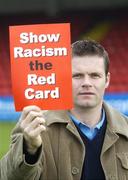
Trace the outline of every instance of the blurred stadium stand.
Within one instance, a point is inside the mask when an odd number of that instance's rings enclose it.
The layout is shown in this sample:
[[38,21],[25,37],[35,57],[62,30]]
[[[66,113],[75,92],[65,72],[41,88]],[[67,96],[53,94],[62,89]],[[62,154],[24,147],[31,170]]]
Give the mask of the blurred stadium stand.
[[108,90],[108,92],[128,92],[128,78],[127,74],[128,70],[128,24],[126,23],[127,21],[128,16],[124,18],[122,18],[113,24],[110,30],[105,37],[102,42],[103,45],[108,51],[111,62],[110,70],[112,74],[111,80],[111,84]]
[[[0,21],[1,25],[0,30],[0,120],[17,120],[20,113],[16,113],[15,111],[11,88],[11,77],[9,55],[9,35],[8,29],[9,25],[27,24],[58,23],[68,22],[71,23],[71,38],[73,42],[79,39],[83,39],[89,37],[98,41],[106,48],[109,54],[110,60],[111,83],[106,93],[105,98],[108,102],[125,114],[128,115],[128,78],[127,74],[128,62],[128,26],[127,21],[128,17],[127,10],[127,1],[124,0],[125,7],[124,9],[120,0],[116,1],[113,1],[112,5],[105,4],[101,3],[101,0],[96,0],[99,4],[97,9],[97,5],[92,3],[92,7],[90,4],[90,1],[87,1],[87,6],[76,3],[72,2],[74,4],[71,9],[71,1],[70,6],[64,5],[66,8],[65,12],[63,7],[61,7],[62,11],[60,13],[57,7],[57,0],[54,6],[55,10],[50,9],[51,6],[49,6],[49,15],[42,7],[42,14],[40,7],[35,6],[35,11],[34,6],[30,8],[25,7],[25,6],[18,11],[19,7],[17,3],[16,3],[14,8],[10,3],[10,10],[9,7],[3,9],[0,5]],[[5,1],[1,1],[0,4],[4,5]],[[49,3],[54,4],[50,0]],[[114,10],[113,7],[118,7]],[[104,6],[108,8],[103,9]],[[40,13],[37,13],[38,9]],[[80,1],[81,3],[84,1]],[[76,4],[78,7],[77,9]]]

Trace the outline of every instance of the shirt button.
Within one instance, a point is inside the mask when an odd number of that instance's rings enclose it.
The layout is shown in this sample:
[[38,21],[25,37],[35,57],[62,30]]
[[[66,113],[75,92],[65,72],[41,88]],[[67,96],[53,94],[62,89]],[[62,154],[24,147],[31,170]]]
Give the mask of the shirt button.
[[76,167],[72,167],[72,174],[75,175],[79,173],[79,169]]

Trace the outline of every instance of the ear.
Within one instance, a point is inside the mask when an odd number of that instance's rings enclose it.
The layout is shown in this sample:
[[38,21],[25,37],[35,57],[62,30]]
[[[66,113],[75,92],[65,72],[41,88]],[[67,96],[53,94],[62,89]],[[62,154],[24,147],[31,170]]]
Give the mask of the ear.
[[108,88],[110,81],[110,73],[109,71],[106,77],[106,83],[105,88]]

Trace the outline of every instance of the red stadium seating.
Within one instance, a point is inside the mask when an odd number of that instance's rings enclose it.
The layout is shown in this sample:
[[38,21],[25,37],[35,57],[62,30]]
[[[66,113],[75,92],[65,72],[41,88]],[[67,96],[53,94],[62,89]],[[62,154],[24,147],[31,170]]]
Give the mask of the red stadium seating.
[[9,55],[9,51],[8,48],[9,50],[8,35],[8,28],[4,28],[0,30],[0,38],[1,36],[0,41],[0,97],[1,95],[4,96],[13,94],[11,92],[11,82],[10,67]]
[[127,74],[128,70],[128,25],[124,19],[120,19],[122,20],[118,20],[115,24],[114,23],[110,31],[106,36],[102,42],[103,45],[108,51],[110,59],[110,63],[111,81],[109,89],[108,87],[108,92],[128,92],[128,78]]

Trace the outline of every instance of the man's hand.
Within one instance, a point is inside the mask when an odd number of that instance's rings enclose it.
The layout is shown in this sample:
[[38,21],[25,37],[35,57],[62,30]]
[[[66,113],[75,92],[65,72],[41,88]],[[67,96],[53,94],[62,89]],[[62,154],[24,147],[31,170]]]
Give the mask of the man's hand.
[[31,154],[35,154],[37,150],[41,145],[42,144],[42,140],[40,135],[42,131],[46,130],[45,123],[45,121],[42,116],[42,112],[40,108],[36,106],[28,106],[24,108],[20,118],[21,124],[20,122],[20,126],[22,130],[25,141],[27,147],[27,151]]

